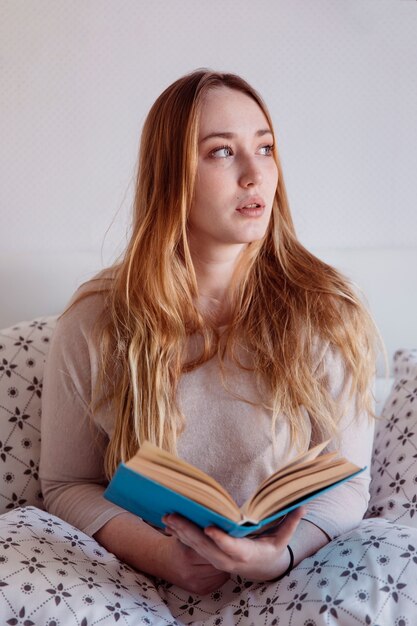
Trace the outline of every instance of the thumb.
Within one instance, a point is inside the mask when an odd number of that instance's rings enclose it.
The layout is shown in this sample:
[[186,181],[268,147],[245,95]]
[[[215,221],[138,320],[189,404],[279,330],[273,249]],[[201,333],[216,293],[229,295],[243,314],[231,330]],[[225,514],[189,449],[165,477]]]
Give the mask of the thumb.
[[284,544],[288,544],[302,518],[306,512],[306,507],[299,507],[288,514],[283,522],[275,529],[266,536],[265,539],[268,538],[274,539],[274,542],[281,545]]

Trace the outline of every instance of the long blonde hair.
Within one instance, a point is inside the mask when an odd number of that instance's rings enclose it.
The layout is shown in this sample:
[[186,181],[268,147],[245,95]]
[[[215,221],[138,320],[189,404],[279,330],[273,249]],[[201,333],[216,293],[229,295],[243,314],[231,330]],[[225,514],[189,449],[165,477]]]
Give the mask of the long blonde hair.
[[[263,240],[248,245],[240,261],[231,290],[233,312],[228,331],[221,337],[198,309],[196,278],[188,244],[187,223],[193,196],[197,167],[199,119],[203,101],[207,91],[222,85],[245,93],[258,104],[273,130],[271,118],[260,96],[246,81],[235,75],[200,69],[177,80],[160,95],[149,112],[142,131],[131,237],[123,257],[112,267],[104,284],[105,307],[95,337],[100,358],[99,374],[92,401],[93,412],[109,402],[115,415],[115,427],[106,454],[106,472],[110,478],[120,461],[129,459],[146,438],[166,449],[175,451],[177,438],[186,423],[175,397],[179,378],[186,371],[197,367],[218,353],[221,361],[227,353],[240,365],[236,347],[243,339],[251,354],[254,375],[266,391],[265,405],[270,408],[272,432],[278,415],[284,414],[289,422],[292,444],[307,446],[310,425],[321,438],[335,435],[343,408],[332,398],[326,383],[326,373],[316,367],[317,345],[330,346],[339,352],[345,366],[345,385],[349,385],[349,400],[356,392],[356,409],[373,415],[372,385],[378,344],[382,342],[372,318],[347,278],[304,248],[297,238],[289,208],[282,170],[275,143],[274,157],[278,168],[278,182],[269,226]],[[185,363],[186,339],[196,332],[204,339],[201,354],[192,362]]]

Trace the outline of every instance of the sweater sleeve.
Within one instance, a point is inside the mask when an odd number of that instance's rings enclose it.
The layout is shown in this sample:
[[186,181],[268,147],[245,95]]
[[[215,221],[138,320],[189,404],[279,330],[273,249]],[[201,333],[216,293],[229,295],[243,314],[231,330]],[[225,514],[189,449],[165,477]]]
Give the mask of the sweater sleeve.
[[[366,467],[365,471],[350,480],[320,496],[308,504],[307,514],[303,517],[320,528],[332,539],[358,525],[366,512],[369,499],[370,469],[374,429],[374,421],[365,414],[356,415],[355,395],[346,405],[340,423],[340,435],[338,439],[331,441],[325,452],[338,449],[343,457],[361,467]],[[339,352],[329,346],[324,355],[323,366],[332,396],[336,400],[345,401],[344,393],[348,394],[350,385],[348,383],[342,396],[346,375],[344,365]]]
[[93,419],[89,409],[96,358],[91,340],[91,331],[98,314],[103,306],[103,297],[99,294],[85,298],[64,314],[58,321],[52,339],[44,372],[42,405],[40,478],[45,505],[47,510],[65,520],[91,536],[109,520],[124,511],[103,498],[103,494],[106,484],[103,462],[108,439],[107,430],[102,424],[112,424],[112,415],[105,414],[105,410]]

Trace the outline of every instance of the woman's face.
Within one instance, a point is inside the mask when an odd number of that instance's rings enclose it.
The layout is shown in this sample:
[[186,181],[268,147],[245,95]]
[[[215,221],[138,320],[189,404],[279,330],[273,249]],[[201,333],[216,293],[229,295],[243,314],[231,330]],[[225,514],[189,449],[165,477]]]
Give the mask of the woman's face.
[[225,87],[211,89],[207,94],[202,107],[199,134],[199,154],[195,194],[189,217],[189,228],[190,244],[195,251],[216,247],[221,248],[233,246],[240,250],[242,245],[261,239],[265,234],[269,221],[278,180],[278,171],[273,155],[273,137],[266,118],[259,106],[254,100],[242,92]]

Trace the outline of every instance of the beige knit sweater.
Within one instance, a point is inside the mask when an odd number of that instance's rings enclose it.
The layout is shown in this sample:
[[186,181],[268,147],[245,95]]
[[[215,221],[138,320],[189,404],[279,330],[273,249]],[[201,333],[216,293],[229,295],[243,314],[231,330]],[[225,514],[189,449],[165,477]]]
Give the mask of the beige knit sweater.
[[[103,306],[103,296],[93,295],[77,304],[59,320],[53,336],[45,368],[42,407],[42,437],[40,475],[46,508],[90,535],[94,534],[109,520],[123,511],[107,501],[102,496],[106,484],[103,468],[104,453],[114,426],[114,414],[105,406],[92,422],[88,414],[88,406],[97,372],[97,353],[91,339],[91,331]],[[178,442],[178,452],[180,456],[210,474],[228,489],[240,506],[260,482],[296,453],[289,445],[289,432],[285,415],[277,419],[276,436],[278,444],[274,450],[271,439],[269,411],[244,401],[260,402],[259,393],[250,372],[228,364],[226,373],[229,390],[222,385],[217,357],[181,377],[178,400],[186,419],[186,427]],[[317,525],[332,538],[358,525],[366,510],[368,499],[369,471],[321,496],[309,504],[306,519]],[[360,466],[370,465],[373,426],[365,416],[354,416],[352,408],[346,412],[341,424],[341,436],[338,446],[344,456]],[[340,358],[327,346],[317,351],[317,364],[323,359],[334,397],[338,397],[343,384],[344,369]]]

